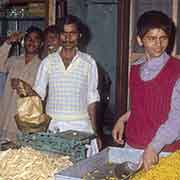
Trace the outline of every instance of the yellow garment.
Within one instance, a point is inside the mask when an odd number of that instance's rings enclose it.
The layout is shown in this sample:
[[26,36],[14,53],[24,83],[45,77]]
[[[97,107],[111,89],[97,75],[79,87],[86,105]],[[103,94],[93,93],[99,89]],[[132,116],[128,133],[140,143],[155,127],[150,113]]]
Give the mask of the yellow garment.
[[38,56],[35,56],[32,60],[32,61],[27,64],[25,64],[25,59],[24,55],[20,56],[15,56],[7,59],[8,53],[11,46],[4,43],[0,48],[0,72],[6,72],[9,74],[8,75],[5,87],[4,94],[1,98],[0,103],[0,127],[1,131],[3,129],[6,133],[6,137],[12,140],[16,140],[16,134],[18,130],[15,122],[14,117],[16,113],[16,100],[17,96],[16,91],[11,88],[11,78],[17,78],[21,79],[26,82],[32,86],[34,85],[34,82],[39,65],[41,61]]
[[177,151],[171,154],[166,157],[161,158],[158,164],[154,166],[150,170],[146,172],[143,170],[136,174],[135,177],[129,179],[132,180],[180,180],[180,150]]

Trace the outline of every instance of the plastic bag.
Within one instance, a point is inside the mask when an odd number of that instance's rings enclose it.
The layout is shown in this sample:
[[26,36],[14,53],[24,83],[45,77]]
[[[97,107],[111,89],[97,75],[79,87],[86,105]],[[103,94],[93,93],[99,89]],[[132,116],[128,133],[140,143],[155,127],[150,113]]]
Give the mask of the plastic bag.
[[[50,120],[52,118],[43,112],[43,105],[40,97],[38,96],[30,96],[22,97],[20,95],[17,99],[17,112],[15,116],[15,118],[18,129],[24,132],[35,132],[46,131],[49,125]],[[20,81],[20,83],[23,83],[23,81]],[[23,87],[22,85],[21,88]]]

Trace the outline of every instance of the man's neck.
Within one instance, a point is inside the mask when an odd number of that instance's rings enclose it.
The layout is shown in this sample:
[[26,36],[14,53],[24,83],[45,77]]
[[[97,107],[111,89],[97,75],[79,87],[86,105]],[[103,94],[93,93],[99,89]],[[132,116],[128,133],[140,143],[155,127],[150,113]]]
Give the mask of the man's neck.
[[63,48],[62,49],[60,52],[60,55],[64,62],[65,61],[72,61],[72,60],[76,54],[77,51],[76,48],[71,49]]
[[76,48],[71,49],[63,48],[62,49],[60,52],[60,55],[64,64],[65,68],[67,69],[67,68],[72,61],[76,54],[77,50]]

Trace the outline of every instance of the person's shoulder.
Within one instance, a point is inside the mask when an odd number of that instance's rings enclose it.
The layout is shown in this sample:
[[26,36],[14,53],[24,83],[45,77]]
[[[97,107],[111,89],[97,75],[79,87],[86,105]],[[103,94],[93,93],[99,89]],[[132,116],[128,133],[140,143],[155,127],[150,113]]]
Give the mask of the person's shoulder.
[[19,64],[23,62],[24,64],[25,57],[23,53],[22,55],[18,56],[12,56],[8,57],[8,63],[17,64]]
[[52,53],[46,56],[45,58],[48,59],[53,59],[58,56],[58,52],[53,52],[55,53]]
[[42,60],[40,64],[41,68],[43,65],[43,67],[48,66],[51,60],[49,57],[49,55],[44,58]]
[[171,56],[169,59],[171,63],[175,65],[176,67],[180,67],[180,59],[176,57]]
[[175,74],[179,74],[180,76],[180,59],[179,59],[175,57],[170,56],[169,61],[169,66],[170,64],[172,74],[175,73]]
[[170,56],[170,60],[173,60],[175,62],[180,63],[180,57],[176,56],[178,57]]
[[94,58],[89,54],[81,51],[78,51],[78,54],[81,60],[86,62],[90,64],[94,64],[95,62]]
[[131,63],[130,66],[133,67],[138,66],[145,62],[145,61],[144,57],[141,58],[136,60]]
[[50,61],[54,61],[55,58],[57,58],[57,53],[52,53],[48,55],[41,61],[44,63],[48,63]]

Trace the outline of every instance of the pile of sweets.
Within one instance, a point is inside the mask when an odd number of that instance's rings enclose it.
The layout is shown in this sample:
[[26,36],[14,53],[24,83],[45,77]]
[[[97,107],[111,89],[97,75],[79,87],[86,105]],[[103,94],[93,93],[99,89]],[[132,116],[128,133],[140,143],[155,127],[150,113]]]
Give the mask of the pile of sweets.
[[132,176],[131,180],[180,180],[180,150],[177,151],[165,157],[160,158],[160,160],[158,164],[154,166],[148,171],[146,172],[143,170],[138,173],[133,177]]

